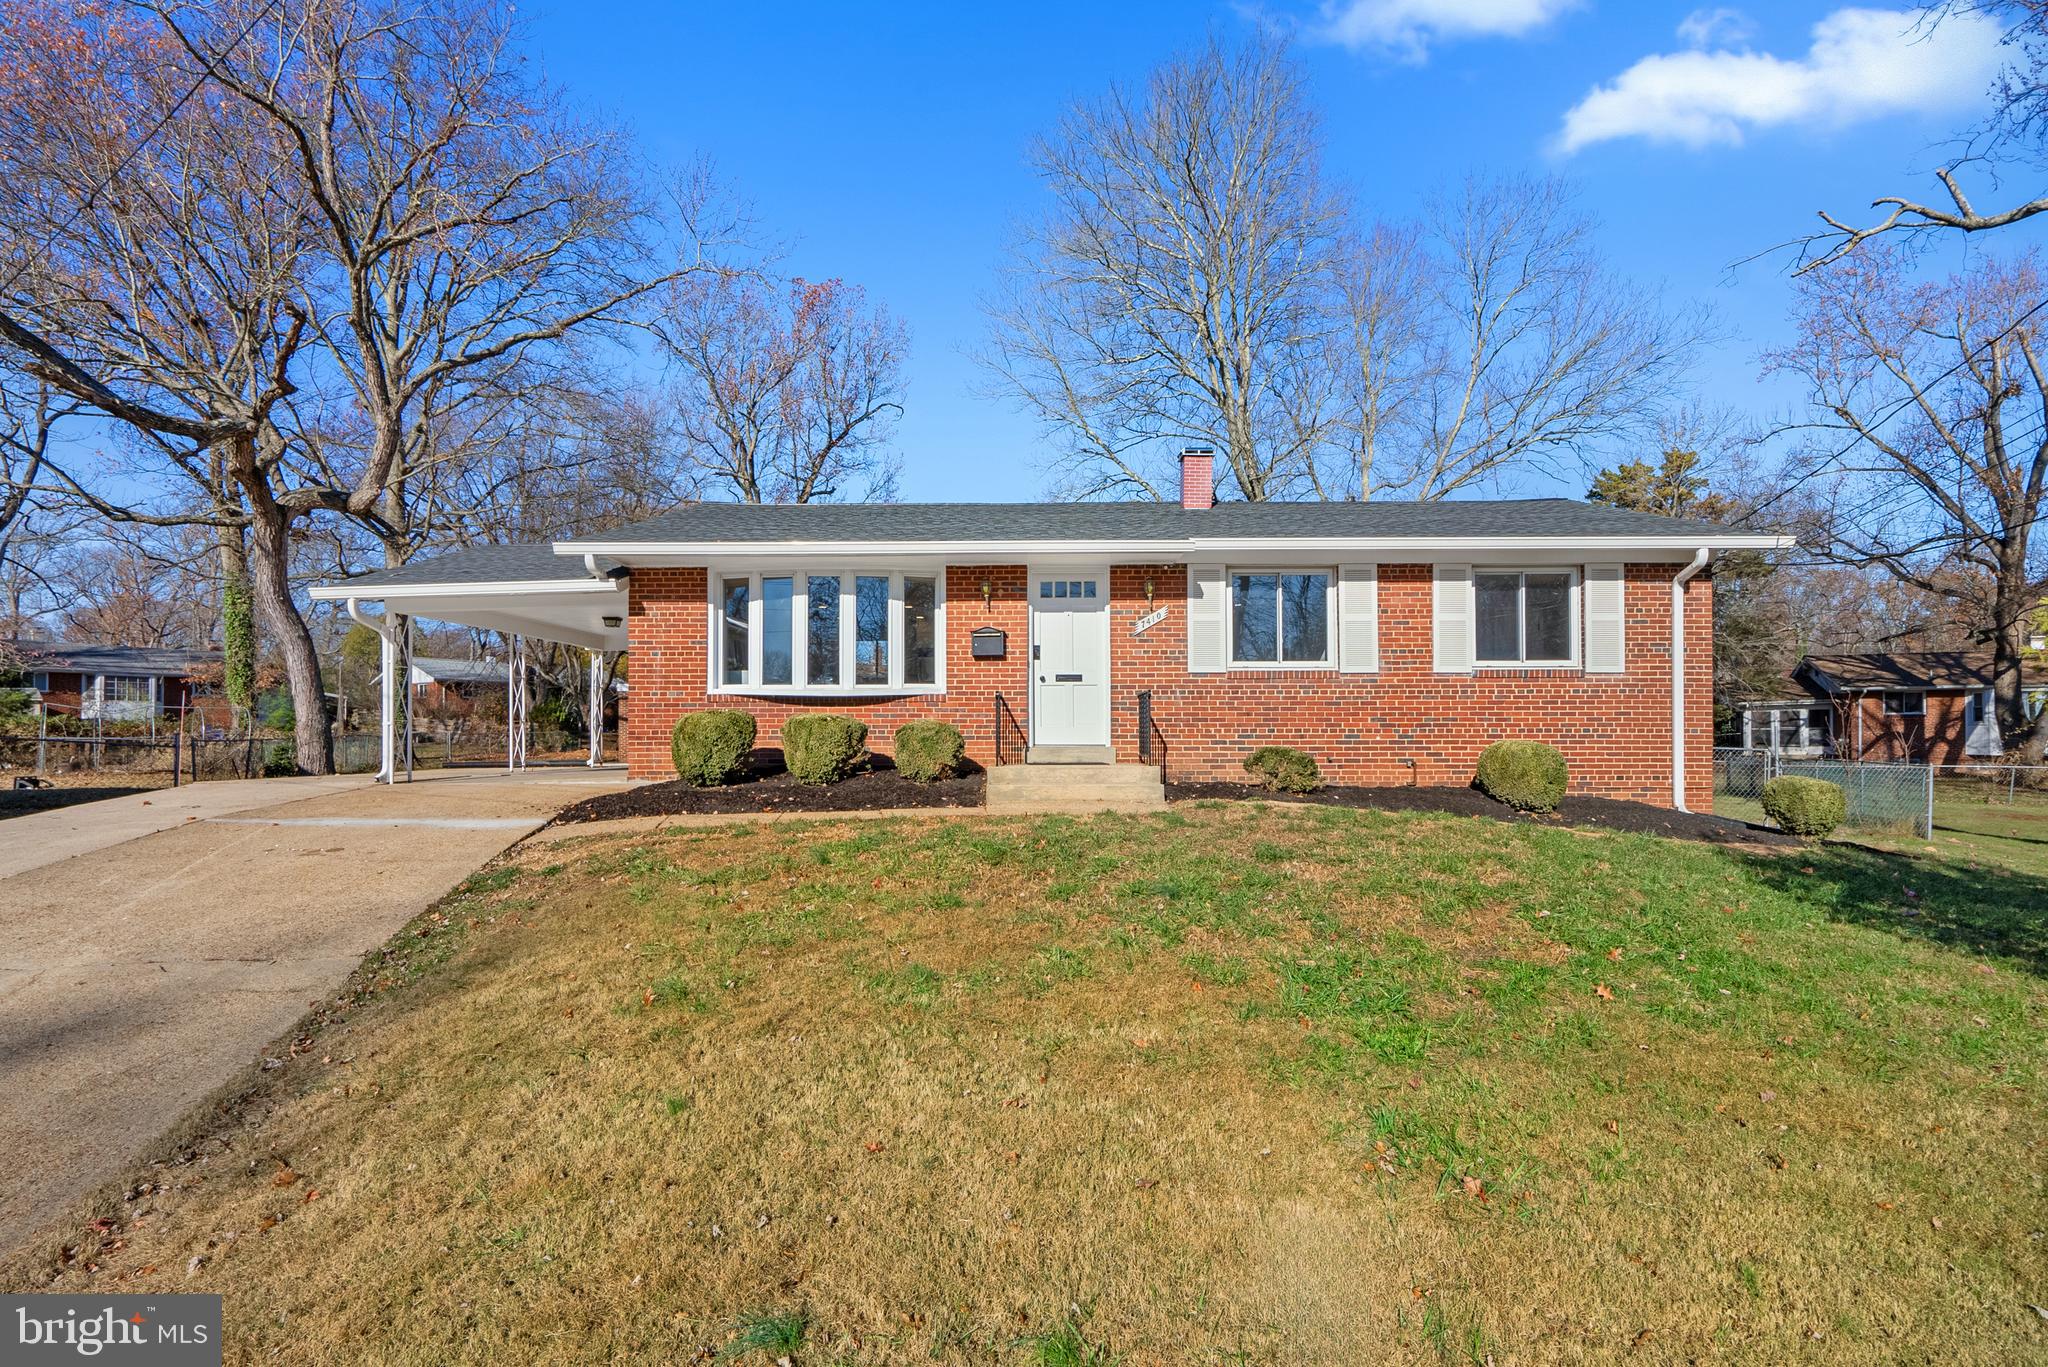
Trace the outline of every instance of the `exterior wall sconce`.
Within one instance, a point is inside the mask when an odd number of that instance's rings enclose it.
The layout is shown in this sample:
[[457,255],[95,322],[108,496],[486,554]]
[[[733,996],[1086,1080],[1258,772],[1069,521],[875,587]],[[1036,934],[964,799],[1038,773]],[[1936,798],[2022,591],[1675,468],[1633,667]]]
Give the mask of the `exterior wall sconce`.
[[1143,583],[1143,591],[1149,609],[1154,604],[1156,586],[1153,576],[1148,574]]
[[984,576],[979,585],[979,591],[983,599],[985,609],[991,606],[994,590],[991,578]]
[[614,629],[622,625],[623,618],[619,616],[604,616],[601,620],[604,627]]

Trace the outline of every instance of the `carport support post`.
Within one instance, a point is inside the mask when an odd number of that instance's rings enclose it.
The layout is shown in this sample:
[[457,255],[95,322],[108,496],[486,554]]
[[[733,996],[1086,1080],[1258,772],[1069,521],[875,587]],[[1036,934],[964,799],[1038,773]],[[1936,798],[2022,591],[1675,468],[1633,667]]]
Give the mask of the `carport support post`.
[[589,735],[589,757],[587,763],[589,767],[596,768],[602,764],[603,717],[602,652],[593,649],[589,652],[588,699],[586,722]]
[[395,740],[394,689],[408,687],[410,678],[399,681],[400,653],[389,627],[388,618],[378,626],[381,671],[379,695],[380,711],[380,760],[377,781],[387,784],[395,783]]

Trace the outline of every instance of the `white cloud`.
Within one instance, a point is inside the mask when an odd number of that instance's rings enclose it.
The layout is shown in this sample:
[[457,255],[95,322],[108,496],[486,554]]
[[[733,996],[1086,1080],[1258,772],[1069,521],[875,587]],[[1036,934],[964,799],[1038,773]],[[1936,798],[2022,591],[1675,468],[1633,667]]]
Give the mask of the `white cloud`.
[[1579,5],[1582,0],[1326,0],[1318,36],[1354,49],[1385,50],[1411,62],[1425,59],[1431,42],[1476,37],[1523,37]]
[[1567,154],[1602,141],[1631,137],[1692,147],[1740,144],[1749,131],[1793,125],[1837,127],[1891,113],[1934,111],[1980,101],[1999,63],[1999,25],[1983,16],[1959,12],[1930,29],[1917,11],[1846,8],[1831,13],[1813,27],[1810,51],[1800,60],[1729,48],[1647,56],[1609,83],[1596,87],[1566,114],[1554,147]]
[[1678,37],[1690,48],[1703,48],[1745,43],[1755,32],[1755,23],[1740,10],[1728,7],[1694,10],[1677,28]]

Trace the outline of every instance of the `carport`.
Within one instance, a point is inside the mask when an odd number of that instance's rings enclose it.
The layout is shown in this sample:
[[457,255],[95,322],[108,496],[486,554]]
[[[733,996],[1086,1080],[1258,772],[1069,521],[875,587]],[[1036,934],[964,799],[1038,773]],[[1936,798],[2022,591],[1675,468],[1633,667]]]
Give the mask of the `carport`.
[[[376,632],[380,641],[380,753],[378,781],[388,783],[411,777],[412,725],[409,682],[412,671],[411,621],[418,618],[504,633],[511,643],[507,663],[507,768],[526,768],[527,644],[542,640],[581,649],[588,654],[589,716],[602,717],[604,659],[626,649],[627,583],[623,567],[601,556],[563,557],[546,545],[473,547],[310,590],[311,599],[342,603],[352,619]],[[601,763],[602,723],[591,726],[589,766]],[[394,707],[392,679],[408,680],[399,694],[407,700],[402,719]]]

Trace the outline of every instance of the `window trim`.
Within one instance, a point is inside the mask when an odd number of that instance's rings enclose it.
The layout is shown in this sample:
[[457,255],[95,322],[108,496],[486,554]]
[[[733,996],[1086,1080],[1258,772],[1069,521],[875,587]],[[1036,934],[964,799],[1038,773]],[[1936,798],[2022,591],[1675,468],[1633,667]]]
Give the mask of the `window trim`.
[[[890,697],[940,695],[946,691],[946,573],[944,569],[887,569],[877,566],[825,561],[788,566],[722,569],[715,565],[707,567],[708,641],[707,695],[777,697]],[[857,583],[860,578],[887,578],[889,586],[886,631],[890,681],[876,684],[856,684]],[[808,622],[811,578],[837,577],[839,608],[839,683],[809,684]],[[904,682],[906,664],[904,582],[907,578],[934,580],[934,681],[928,684]],[[760,684],[765,646],[763,579],[791,579],[792,683]],[[748,581],[746,682],[724,684],[724,588],[727,580]]]
[[[1339,573],[1336,566],[1298,565],[1277,567],[1225,564],[1222,599],[1225,669],[1232,672],[1337,672],[1340,651],[1337,588]],[[1268,661],[1242,660],[1235,655],[1235,578],[1240,575],[1307,575],[1320,574],[1325,577],[1325,659],[1298,661],[1279,660]],[[1277,655],[1284,644],[1284,593],[1276,589],[1275,644]]]
[[[1554,670],[1581,670],[1583,658],[1583,567],[1578,565],[1509,565],[1475,564],[1470,567],[1470,605],[1468,621],[1468,646],[1472,671]],[[1520,635],[1525,652],[1527,644],[1527,575],[1564,574],[1568,579],[1568,610],[1569,654],[1561,659],[1484,660],[1478,656],[1478,641],[1480,576],[1511,574],[1521,576],[1518,598],[1520,606]]]
[[[1925,690],[1884,690],[1882,694],[1881,715],[1924,719],[1927,714],[1926,702],[1927,694]],[[1907,711],[1903,706],[1895,711],[1891,705],[1893,698],[1917,700],[1917,707]]]

